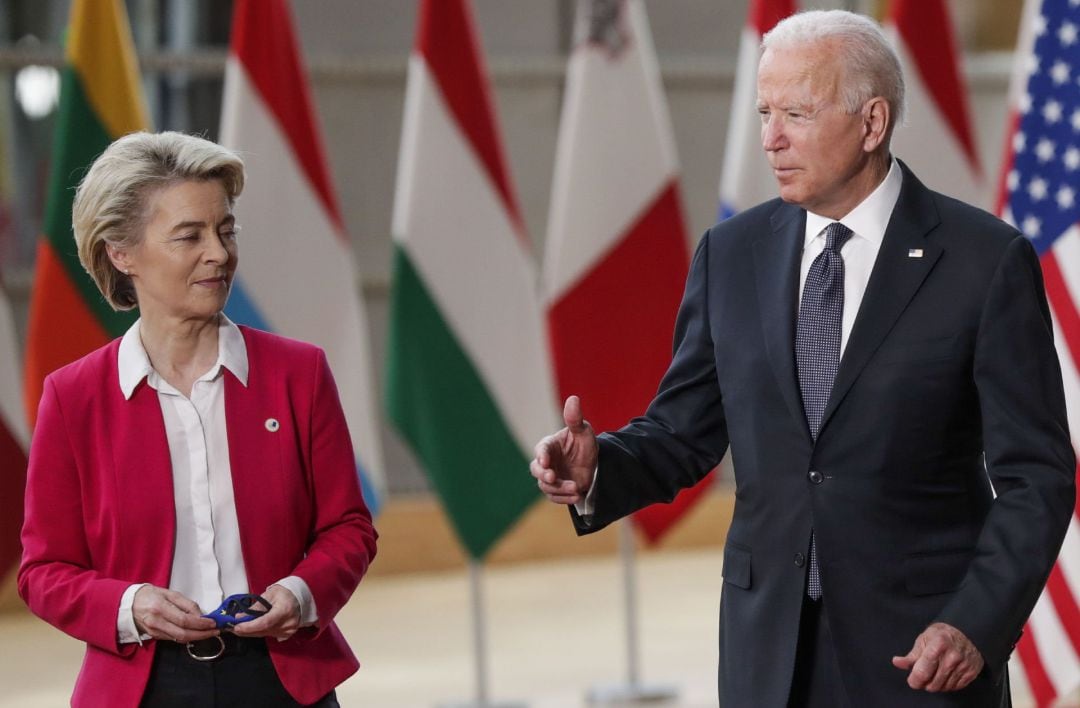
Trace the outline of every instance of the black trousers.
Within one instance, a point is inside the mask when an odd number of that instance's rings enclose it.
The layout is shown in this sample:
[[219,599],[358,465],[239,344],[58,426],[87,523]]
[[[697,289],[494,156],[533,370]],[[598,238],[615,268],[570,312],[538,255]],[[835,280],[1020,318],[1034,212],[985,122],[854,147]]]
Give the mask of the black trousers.
[[[200,662],[191,658],[183,644],[159,640],[149,681],[140,705],[144,708],[294,708],[301,706],[284,688],[271,661],[265,640],[258,638],[241,638],[225,634],[226,652],[214,661]],[[339,708],[335,693],[332,692],[314,704],[319,708]]]
[[788,704],[789,708],[851,708],[845,693],[829,625],[822,600],[815,601],[805,597],[801,616],[794,672]]

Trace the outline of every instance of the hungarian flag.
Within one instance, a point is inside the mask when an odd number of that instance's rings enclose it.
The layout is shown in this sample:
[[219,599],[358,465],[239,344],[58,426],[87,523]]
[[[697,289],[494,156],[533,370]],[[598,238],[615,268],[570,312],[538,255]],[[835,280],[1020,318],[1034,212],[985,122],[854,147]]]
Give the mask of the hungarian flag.
[[984,209],[990,207],[992,193],[983,180],[982,170],[976,150],[967,92],[960,66],[960,58],[950,16],[944,0],[892,0],[884,27],[900,57],[906,83],[907,105],[905,124],[896,128],[891,143],[893,153],[905,161],[927,186]]
[[460,539],[473,559],[481,559],[540,494],[527,468],[536,441],[556,429],[555,397],[532,254],[498,134],[492,98],[471,13],[466,0],[422,0],[415,47],[410,58],[393,220],[394,254],[386,397],[387,413],[416,454],[442,500]]
[[313,343],[324,349],[337,384],[352,439],[365,500],[376,513],[385,489],[368,327],[358,285],[357,271],[331,179],[290,12],[285,0],[237,0],[234,11],[231,46],[226,67],[220,143],[238,151],[244,159],[247,178],[243,195],[234,210],[243,231],[239,267],[225,312],[233,321]]
[[71,210],[75,187],[91,163],[112,141],[128,133],[148,128],[148,119],[138,83],[138,71],[124,3],[119,0],[73,0],[66,40],[65,55],[44,224],[44,235],[38,246],[30,306],[25,365],[25,409],[32,428],[46,375],[121,335],[137,317],[133,312],[113,312],[77,259],[71,226]]
[[17,567],[21,551],[19,536],[23,518],[23,495],[25,486],[29,437],[22,402],[18,347],[10,303],[0,287],[0,360],[7,363],[0,367],[0,594],[6,584],[3,580],[10,576]]
[[[1026,235],[1040,256],[1047,296],[1054,322],[1056,345],[1062,370],[1072,440],[1080,441],[1080,193],[1080,43],[1080,20],[1076,0],[1028,0],[1016,53],[1016,64],[1010,97],[1011,111],[1008,145],[1002,173],[998,212]],[[1074,695],[1080,683],[1080,517],[1075,511],[1059,557],[1016,649],[1023,670],[1014,673],[1015,678],[1025,680],[1039,707],[1050,706],[1058,696]]]
[[[544,288],[548,303],[548,325],[560,397],[579,395],[587,418],[596,431],[616,430],[647,408],[670,361],[674,323],[690,261],[678,185],[679,169],[673,135],[645,11],[641,1],[582,0],[578,5],[575,46],[569,62],[556,159],[544,268]],[[680,494],[671,505],[654,505],[635,514],[634,522],[649,542],[656,542],[708,487],[708,480]]]

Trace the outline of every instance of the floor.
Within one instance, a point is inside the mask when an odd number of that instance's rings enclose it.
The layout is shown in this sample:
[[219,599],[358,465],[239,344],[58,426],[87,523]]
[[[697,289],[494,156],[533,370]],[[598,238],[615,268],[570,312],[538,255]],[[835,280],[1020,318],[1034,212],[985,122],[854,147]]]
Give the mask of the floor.
[[[621,563],[615,556],[495,567],[483,574],[487,629],[489,706],[585,707],[590,689],[626,683],[627,669]],[[468,573],[452,572],[375,577],[364,582],[338,620],[364,667],[337,690],[342,706],[394,708],[477,705]],[[718,550],[645,553],[637,562],[640,668],[639,686],[659,685],[674,689],[675,698],[648,703],[649,707],[716,707],[717,615],[721,581]],[[82,645],[23,612],[0,615],[0,708],[34,708],[66,705],[82,654]],[[1024,696],[1017,696],[1016,708],[1031,706]]]

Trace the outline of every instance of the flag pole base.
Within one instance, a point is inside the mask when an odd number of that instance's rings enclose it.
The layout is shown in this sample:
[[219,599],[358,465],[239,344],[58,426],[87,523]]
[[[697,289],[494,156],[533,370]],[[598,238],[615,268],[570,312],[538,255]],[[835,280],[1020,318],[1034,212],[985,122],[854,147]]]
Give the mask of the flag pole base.
[[528,704],[523,702],[513,701],[497,701],[493,702],[481,701],[467,701],[461,702],[444,703],[438,704],[436,708],[528,708]]
[[591,687],[586,696],[587,704],[593,706],[618,706],[665,702],[677,698],[679,690],[673,685],[639,683],[625,684],[605,684]]

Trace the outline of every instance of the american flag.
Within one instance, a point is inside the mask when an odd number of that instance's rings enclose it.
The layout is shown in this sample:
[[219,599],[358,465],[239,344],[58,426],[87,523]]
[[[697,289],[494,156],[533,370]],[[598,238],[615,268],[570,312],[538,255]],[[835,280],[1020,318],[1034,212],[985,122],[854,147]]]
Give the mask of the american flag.
[[[1012,128],[1006,152],[998,212],[1026,235],[1040,254],[1047,294],[1054,318],[1056,343],[1062,367],[1073,441],[1080,440],[1080,224],[1080,0],[1028,0],[1017,53],[1017,65],[1012,88]],[[1024,671],[1015,677],[1025,681],[1039,706],[1049,706],[1058,697],[1076,691],[1080,683],[1080,523],[1075,512],[1062,551],[1016,650]]]

